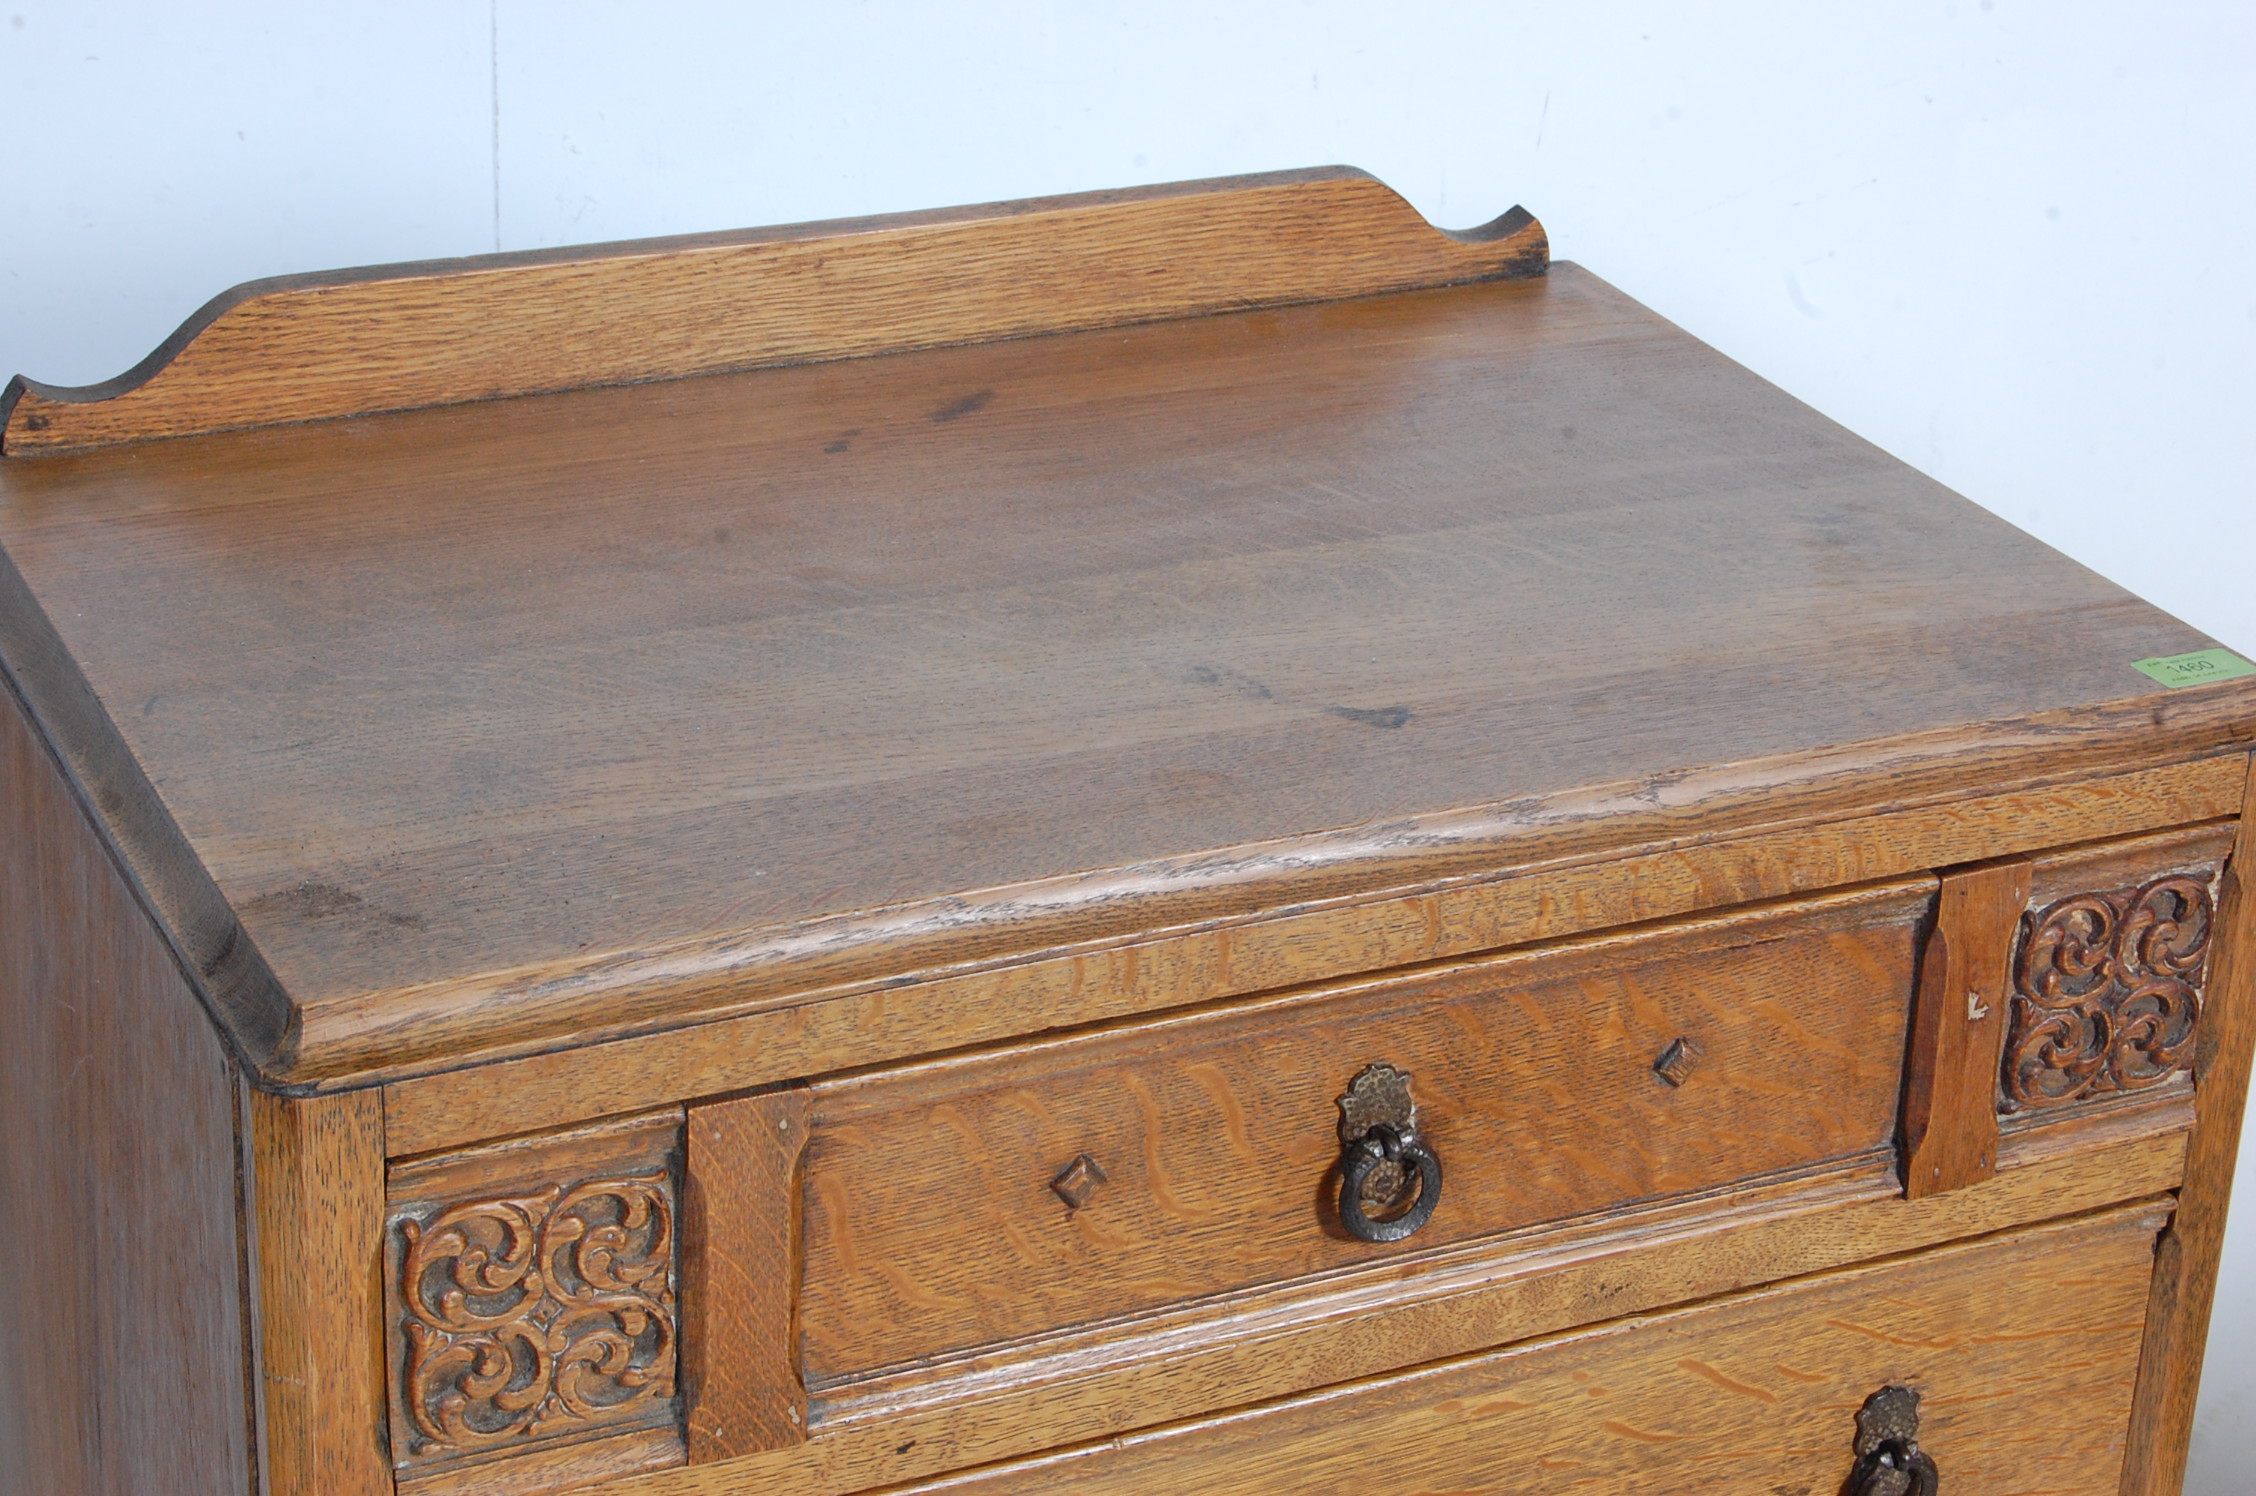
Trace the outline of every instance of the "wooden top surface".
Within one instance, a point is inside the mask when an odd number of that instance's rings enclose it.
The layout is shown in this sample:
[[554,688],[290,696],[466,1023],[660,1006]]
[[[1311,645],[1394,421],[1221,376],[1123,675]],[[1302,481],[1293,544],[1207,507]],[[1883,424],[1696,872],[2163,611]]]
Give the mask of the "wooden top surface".
[[[1852,436],[1577,268],[1521,280],[0,462],[0,542],[255,950],[206,929],[206,977],[223,987],[263,961],[291,1003],[290,1034],[262,1047],[274,1071],[320,1069],[296,1037],[328,1003],[540,1002],[626,968],[618,1014],[693,1011],[688,993],[730,963],[980,957],[1495,867],[1673,827],[1687,835],[1801,814],[1850,814],[1951,785],[2200,752],[2256,738],[2251,682],[2167,692],[2131,664],[2211,642]],[[112,792],[94,785],[122,839],[163,839]]]

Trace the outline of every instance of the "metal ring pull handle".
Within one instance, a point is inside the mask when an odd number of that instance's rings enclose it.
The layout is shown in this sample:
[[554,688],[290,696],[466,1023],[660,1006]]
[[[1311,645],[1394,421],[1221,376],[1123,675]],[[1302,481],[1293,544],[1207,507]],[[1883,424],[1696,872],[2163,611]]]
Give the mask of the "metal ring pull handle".
[[[1355,1237],[1368,1242],[1393,1242],[1409,1237],[1429,1221],[1439,1200],[1443,1172],[1437,1154],[1413,1133],[1405,1137],[1382,1123],[1345,1152],[1338,1209],[1342,1223]],[[1383,1167],[1391,1164],[1406,1184],[1408,1174],[1414,1169],[1418,1186],[1414,1200],[1397,1215],[1375,1217],[1368,1213],[1367,1192]]]
[[1430,1220],[1442,1196],[1442,1165],[1435,1151],[1418,1135],[1409,1074],[1384,1063],[1367,1066],[1340,1099],[1342,1152],[1337,1212],[1344,1229],[1360,1240],[1377,1243],[1400,1241],[1414,1234]]
[[1890,1442],[1859,1461],[1851,1488],[1855,1496],[1937,1496],[1938,1474],[1933,1459],[1915,1446],[1900,1446]]
[[1858,1457],[1847,1487],[1852,1496],[1937,1496],[1939,1477],[1935,1462],[1918,1446],[1919,1393],[1909,1386],[1891,1385],[1870,1396],[1858,1413],[1855,1451]]

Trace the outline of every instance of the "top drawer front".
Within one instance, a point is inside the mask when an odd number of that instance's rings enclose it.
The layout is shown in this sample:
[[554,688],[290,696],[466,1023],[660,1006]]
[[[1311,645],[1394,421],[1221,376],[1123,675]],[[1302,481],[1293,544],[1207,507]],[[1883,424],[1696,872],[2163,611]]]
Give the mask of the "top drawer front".
[[[1235,1009],[818,1086],[809,1152],[800,1321],[808,1385],[1246,1287],[1888,1148],[1894,1128],[1918,932],[1933,885],[1925,878],[1788,906],[1306,993]],[[1351,1239],[1330,1210],[1340,1150],[1338,1096],[1372,1062],[1390,1063],[1412,1074],[1421,1130],[1446,1169],[1440,1205],[1427,1227],[1408,1242],[1385,1247]]]

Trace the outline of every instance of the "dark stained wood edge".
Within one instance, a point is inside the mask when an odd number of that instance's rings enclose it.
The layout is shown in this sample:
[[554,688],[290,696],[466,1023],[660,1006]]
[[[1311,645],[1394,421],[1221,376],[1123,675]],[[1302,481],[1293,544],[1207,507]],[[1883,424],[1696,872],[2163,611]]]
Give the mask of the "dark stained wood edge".
[[263,1496],[391,1496],[394,1481],[387,1451],[382,1269],[385,1180],[383,1119],[380,1101],[366,1091],[311,1098],[251,1095],[252,1219],[256,1233],[258,1345]]
[[2195,1125],[2188,1144],[2185,1179],[2173,1222],[2158,1243],[2121,1493],[2125,1496],[2176,1496],[2182,1488],[2256,1041],[2256,758],[2252,758],[2248,792],[2236,846],[2221,879],[2216,931],[2195,1063]]
[[[58,387],[15,376],[0,394],[0,452],[15,455],[576,388],[1079,329],[1545,272],[1550,258],[1542,226],[1520,207],[1470,231],[1436,230],[1367,172],[1334,166],[878,216],[283,276],[245,283],[216,296],[130,371],[88,387]],[[944,248],[910,275],[930,276],[934,289],[961,290],[966,279],[993,283],[985,307],[911,328],[853,271],[821,279],[823,252],[882,235]],[[1028,217],[1098,226],[1086,245],[1062,245],[1044,264],[1023,264],[1027,249],[983,261],[983,237]],[[541,360],[488,350],[502,299],[523,296],[519,309],[559,319]],[[615,328],[617,312],[644,298],[648,316],[644,345],[631,351],[606,337],[569,336],[570,329]],[[657,289],[639,274],[659,260],[719,278],[685,297]],[[715,311],[737,316],[770,292],[777,310],[756,320],[758,336],[730,336],[715,325]],[[325,367],[320,352],[346,333],[380,354]],[[1175,213],[1189,199],[1209,199],[1216,216],[1194,227]],[[256,324],[215,354],[209,340],[232,324]],[[382,331],[393,322],[413,335],[387,346]],[[1137,304],[1107,304],[1133,281]],[[422,384],[399,384],[399,368],[412,369]]]
[[128,885],[174,952],[185,978],[239,1061],[257,1076],[287,1068],[298,1012],[146,775],[10,557],[0,548],[0,680],[48,746]]
[[1996,1091],[2010,996],[2010,967],[2015,935],[2028,898],[2032,867],[2027,859],[2010,859],[1944,872],[1920,968],[1905,1075],[1901,1171],[1906,1197],[1916,1199],[1977,1183],[1995,1173],[1999,1142]]
[[248,1071],[230,1056],[230,1078],[234,1092],[235,1160],[234,1205],[237,1230],[238,1312],[243,1351],[244,1403],[246,1446],[250,1453],[249,1484],[252,1496],[265,1496],[263,1426],[263,1353],[260,1345],[262,1314],[259,1298],[260,1273],[256,1183],[258,1164],[257,1092]]
[[807,1395],[799,1374],[797,1312],[801,1265],[801,1162],[811,1134],[812,1106],[806,1087],[790,1087],[688,1108],[684,1194],[682,1358],[689,1462],[695,1464],[798,1445],[807,1437]]
[[2256,680],[2162,698],[2136,697],[2086,710],[1756,760],[1309,835],[652,948],[586,954],[569,961],[304,1003],[295,1053],[267,1073],[274,1083],[310,1086],[354,1084],[671,1029],[831,998],[856,984],[895,985],[1127,939],[1194,930],[1204,922],[1268,920],[1501,879],[1539,863],[1563,865],[1717,841],[1785,823],[1845,821],[1928,802],[1966,798],[1968,782],[2003,791],[2200,758],[2256,740]]

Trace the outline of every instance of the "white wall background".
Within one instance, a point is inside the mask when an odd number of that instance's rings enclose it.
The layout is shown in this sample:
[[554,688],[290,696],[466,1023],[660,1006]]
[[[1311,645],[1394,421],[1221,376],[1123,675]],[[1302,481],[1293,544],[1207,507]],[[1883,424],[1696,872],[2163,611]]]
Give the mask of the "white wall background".
[[[867,213],[1339,161],[1372,169],[1443,226],[1469,226],[1521,201],[1545,220],[1559,258],[1575,259],[1887,450],[2247,654],[2256,650],[2256,5],[2002,0],[1678,4],[1062,3],[587,3],[583,0],[388,0],[381,5],[0,0],[0,369],[73,384],[120,373],[212,293],[243,278],[333,266]],[[2238,1496],[2256,1477],[2256,1170],[2244,1166],[2243,1211],[2219,1299],[2188,1491]]]

